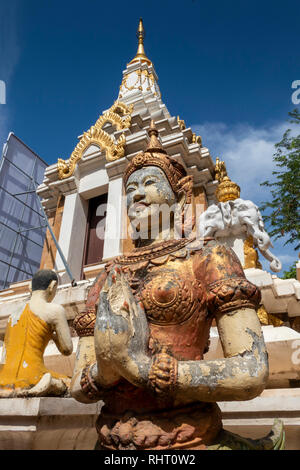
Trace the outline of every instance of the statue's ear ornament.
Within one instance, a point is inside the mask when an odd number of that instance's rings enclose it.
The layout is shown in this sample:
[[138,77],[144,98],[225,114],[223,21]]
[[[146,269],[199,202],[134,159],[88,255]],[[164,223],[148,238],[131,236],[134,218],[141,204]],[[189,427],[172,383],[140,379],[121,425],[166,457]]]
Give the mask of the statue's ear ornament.
[[188,237],[191,233],[195,226],[195,217],[191,206],[193,190],[193,176],[189,175],[182,178],[178,181],[176,191],[178,195],[184,194],[185,200],[182,209],[181,213],[176,216],[175,223],[176,229],[180,236],[184,238]]
[[186,195],[185,205],[186,204],[191,204],[193,191],[193,177],[194,176],[190,175],[182,178],[178,181],[177,186],[177,193],[179,194],[184,191]]

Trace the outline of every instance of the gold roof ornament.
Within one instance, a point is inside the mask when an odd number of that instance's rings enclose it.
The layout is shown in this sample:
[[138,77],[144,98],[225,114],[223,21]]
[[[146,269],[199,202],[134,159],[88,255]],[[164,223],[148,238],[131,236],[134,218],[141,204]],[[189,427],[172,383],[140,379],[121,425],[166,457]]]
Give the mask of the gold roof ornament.
[[151,120],[150,126],[148,130],[148,134],[150,138],[150,140],[146,148],[146,152],[156,152],[160,153],[167,154],[166,150],[163,147],[158,137],[159,134],[157,128],[156,128],[154,120]]
[[133,110],[133,104],[128,106],[120,101],[116,101],[112,107],[98,119],[96,123],[86,132],[85,131],[68,160],[58,159],[57,167],[59,179],[65,179],[73,175],[77,164],[81,159],[84,152],[89,146],[93,144],[104,150],[106,155],[106,160],[109,162],[116,160],[124,156],[126,139],[124,132],[120,135],[117,141],[110,135],[101,128],[108,122],[115,126],[117,130],[122,130],[130,127],[131,123],[131,114]]
[[254,243],[253,236],[249,235],[247,239],[244,242],[244,262],[243,269],[247,269],[251,268],[262,269],[262,266],[259,260],[258,252],[257,251],[254,247]]
[[216,196],[219,202],[226,202],[230,200],[234,200],[240,197],[240,187],[236,183],[231,181],[227,174],[226,166],[224,161],[222,161],[217,157],[216,161],[215,170],[215,179],[218,179],[219,185],[216,191]]
[[184,120],[180,119],[179,115],[178,117],[177,115],[177,122],[179,126],[181,131],[186,129],[186,125]]
[[192,136],[192,143],[196,143],[200,145],[201,148],[202,146],[202,138],[201,136],[197,136],[196,133],[193,133]]
[[147,64],[151,65],[152,63],[147,57],[145,53],[144,46],[144,42],[145,32],[143,24],[142,18],[140,18],[137,33],[138,43],[138,47],[136,56],[128,63],[131,64],[138,61],[146,62]]
[[284,321],[281,319],[279,315],[275,315],[267,312],[263,304],[257,309],[257,314],[261,324],[267,326],[267,325],[271,325],[275,327],[278,327],[284,325]]

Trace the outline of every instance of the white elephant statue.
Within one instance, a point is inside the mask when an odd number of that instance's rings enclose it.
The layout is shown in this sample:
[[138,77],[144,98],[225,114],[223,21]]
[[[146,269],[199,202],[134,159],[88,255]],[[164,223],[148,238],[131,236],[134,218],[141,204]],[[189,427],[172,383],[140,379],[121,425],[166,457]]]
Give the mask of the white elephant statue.
[[282,268],[282,264],[278,258],[270,252],[269,248],[273,246],[269,236],[265,230],[263,220],[260,212],[257,206],[252,201],[239,198],[225,203],[220,202],[212,205],[199,217],[199,231],[201,236],[207,237],[222,238],[232,236],[238,236],[244,234],[253,236],[254,246],[258,248],[261,253],[270,263],[270,269],[275,272],[279,272]]

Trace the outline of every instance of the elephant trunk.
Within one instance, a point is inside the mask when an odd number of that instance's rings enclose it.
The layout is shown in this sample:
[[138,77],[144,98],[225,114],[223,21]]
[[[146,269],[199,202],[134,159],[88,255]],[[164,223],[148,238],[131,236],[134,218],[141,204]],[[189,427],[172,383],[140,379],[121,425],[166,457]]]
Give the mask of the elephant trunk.
[[265,251],[271,246],[272,246],[270,238],[267,232],[263,231],[257,227],[256,227],[251,223],[250,219],[245,218],[244,221],[247,225],[248,233],[252,235],[254,243],[259,249],[260,250]]
[[282,268],[282,264],[279,259],[268,250],[262,250],[258,245],[259,250],[264,257],[269,261],[270,261],[270,269],[274,272],[279,272]]

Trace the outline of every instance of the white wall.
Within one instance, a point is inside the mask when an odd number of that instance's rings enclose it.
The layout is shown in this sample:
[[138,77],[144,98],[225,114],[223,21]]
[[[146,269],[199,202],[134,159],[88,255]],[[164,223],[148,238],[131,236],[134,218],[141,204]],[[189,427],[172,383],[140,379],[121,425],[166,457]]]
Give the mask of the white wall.
[[[61,226],[59,240],[60,247],[66,259],[72,274],[75,280],[80,280],[84,247],[86,229],[88,210],[88,201],[84,199],[77,193],[74,193],[66,195],[64,209]],[[64,265],[58,252],[57,251],[56,260],[56,267],[58,271],[65,270]],[[61,282],[66,283],[71,281],[66,273],[61,276]]]

